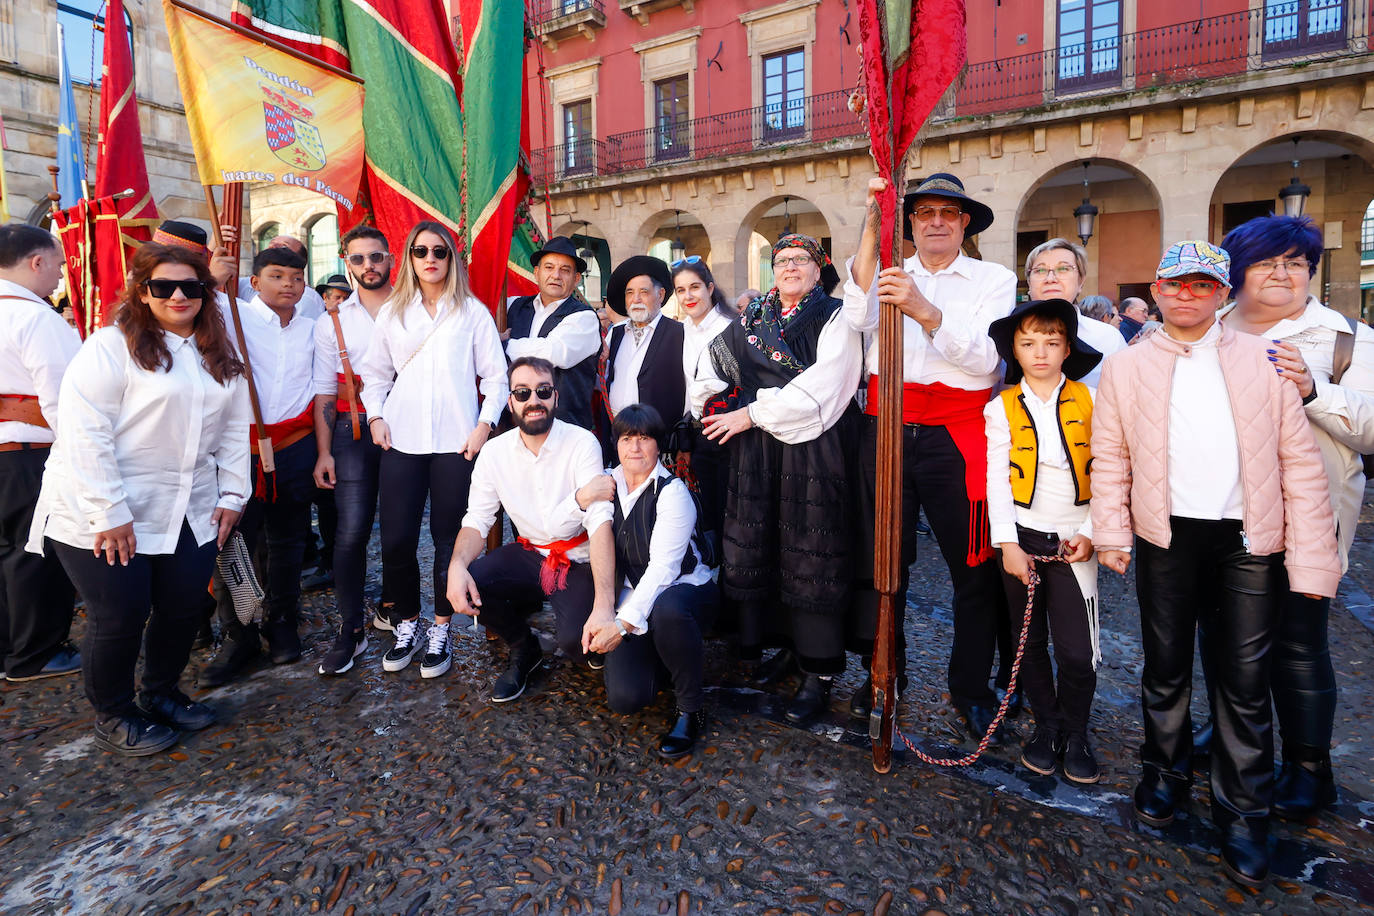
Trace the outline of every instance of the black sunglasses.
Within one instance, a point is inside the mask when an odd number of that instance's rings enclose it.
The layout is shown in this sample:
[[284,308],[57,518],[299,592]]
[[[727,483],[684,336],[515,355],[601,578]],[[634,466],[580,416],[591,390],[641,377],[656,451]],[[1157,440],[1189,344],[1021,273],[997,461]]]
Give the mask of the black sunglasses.
[[174,295],[176,290],[180,289],[185,298],[191,300],[206,298],[206,286],[197,279],[180,280],[157,278],[146,281],[146,288],[153,297],[161,299],[169,299]]
[[[389,256],[389,252],[371,252],[366,254],[357,253],[348,255],[347,259],[348,263],[354,266],[359,266],[363,265],[365,261],[375,265],[383,263]],[[424,257],[424,255],[419,255],[419,257]]]
[[440,261],[447,260],[450,252],[448,247],[443,245],[428,246],[422,245],[413,245],[410,249],[410,254],[417,259],[425,259],[432,252],[435,258]]
[[518,402],[523,403],[528,401],[532,394],[542,401],[549,401],[555,393],[554,385],[547,383],[542,383],[532,389],[525,386],[518,387],[511,390],[511,396]]

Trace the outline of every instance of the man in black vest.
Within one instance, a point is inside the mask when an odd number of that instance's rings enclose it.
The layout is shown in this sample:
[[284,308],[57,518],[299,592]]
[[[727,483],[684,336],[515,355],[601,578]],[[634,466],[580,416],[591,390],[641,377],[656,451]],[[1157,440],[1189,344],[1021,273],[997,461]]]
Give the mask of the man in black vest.
[[661,309],[672,286],[671,275],[665,263],[658,258],[641,255],[629,258],[614,270],[607,285],[607,305],[626,320],[615,325],[609,333],[606,378],[609,406],[613,416],[630,404],[641,403],[654,407],[669,429],[685,412],[686,383],[682,365],[683,328],[681,323],[662,314]]
[[596,382],[597,364],[602,341],[597,313],[576,295],[576,288],[587,265],[568,238],[556,237],[530,256],[539,292],[537,296],[513,297],[507,304],[507,332],[503,334],[508,360],[531,357],[547,360],[556,367],[559,398],[556,414],[558,418],[590,430],[594,428],[591,397]]

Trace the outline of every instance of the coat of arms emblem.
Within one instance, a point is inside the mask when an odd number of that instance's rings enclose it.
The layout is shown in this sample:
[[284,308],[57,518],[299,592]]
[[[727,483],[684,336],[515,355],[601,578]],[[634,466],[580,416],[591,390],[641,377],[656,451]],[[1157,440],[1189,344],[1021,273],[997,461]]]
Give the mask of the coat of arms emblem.
[[263,102],[267,145],[279,159],[293,168],[305,171],[316,171],[324,167],[326,158],[324,146],[317,128],[291,114],[279,106]]

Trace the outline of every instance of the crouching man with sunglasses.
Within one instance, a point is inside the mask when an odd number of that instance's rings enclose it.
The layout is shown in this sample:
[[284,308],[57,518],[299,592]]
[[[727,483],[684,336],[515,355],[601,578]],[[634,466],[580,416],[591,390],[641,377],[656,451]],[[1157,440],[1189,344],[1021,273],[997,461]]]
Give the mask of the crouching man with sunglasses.
[[[554,612],[557,644],[568,658],[601,668],[600,655],[612,648],[599,635],[615,632],[613,507],[614,479],[603,473],[600,445],[592,432],[553,418],[558,404],[554,364],[538,357],[520,357],[511,364],[509,408],[517,428],[493,438],[479,454],[472,475],[467,507],[448,573],[448,600],[457,612],[475,616],[510,647],[510,664],[492,688],[491,700],[496,703],[511,702],[523,694],[530,676],[543,659],[541,645],[525,621],[547,598]],[[505,510],[520,537],[479,558],[499,507]]]
[[1124,575],[1136,549],[1136,580],[1142,623],[1143,774],[1134,794],[1136,818],[1151,826],[1168,825],[1187,801],[1192,772],[1190,703],[1195,635],[1201,624],[1210,680],[1209,698],[1215,726],[1211,771],[1212,817],[1222,834],[1222,866],[1235,881],[1256,887],[1268,876],[1267,835],[1274,781],[1270,667],[1286,585],[1313,598],[1333,596],[1341,575],[1325,471],[1296,389],[1266,360],[1266,341],[1218,323],[1217,312],[1229,290],[1230,255],[1202,240],[1172,245],[1159,264],[1152,291],[1163,315],[1163,330],[1105,361],[1092,421],[1092,522],[1101,564]]

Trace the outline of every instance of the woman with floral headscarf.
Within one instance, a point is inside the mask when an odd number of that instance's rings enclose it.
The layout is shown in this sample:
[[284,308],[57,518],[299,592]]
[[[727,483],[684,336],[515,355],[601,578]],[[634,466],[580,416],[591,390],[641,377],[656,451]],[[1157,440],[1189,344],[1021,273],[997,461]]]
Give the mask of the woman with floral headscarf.
[[845,613],[848,606],[852,563],[853,447],[852,422],[863,357],[861,337],[842,316],[843,303],[827,294],[821,272],[831,262],[815,238],[789,233],[773,247],[774,288],[747,306],[742,315],[714,338],[700,359],[689,391],[707,437],[728,446],[729,457],[721,587],[737,603],[741,653],[746,658],[759,658],[765,645],[783,649],[764,669],[785,672],[794,655],[804,678],[786,713],[793,722],[807,722],[828,708],[832,676],[843,672],[845,661]]

